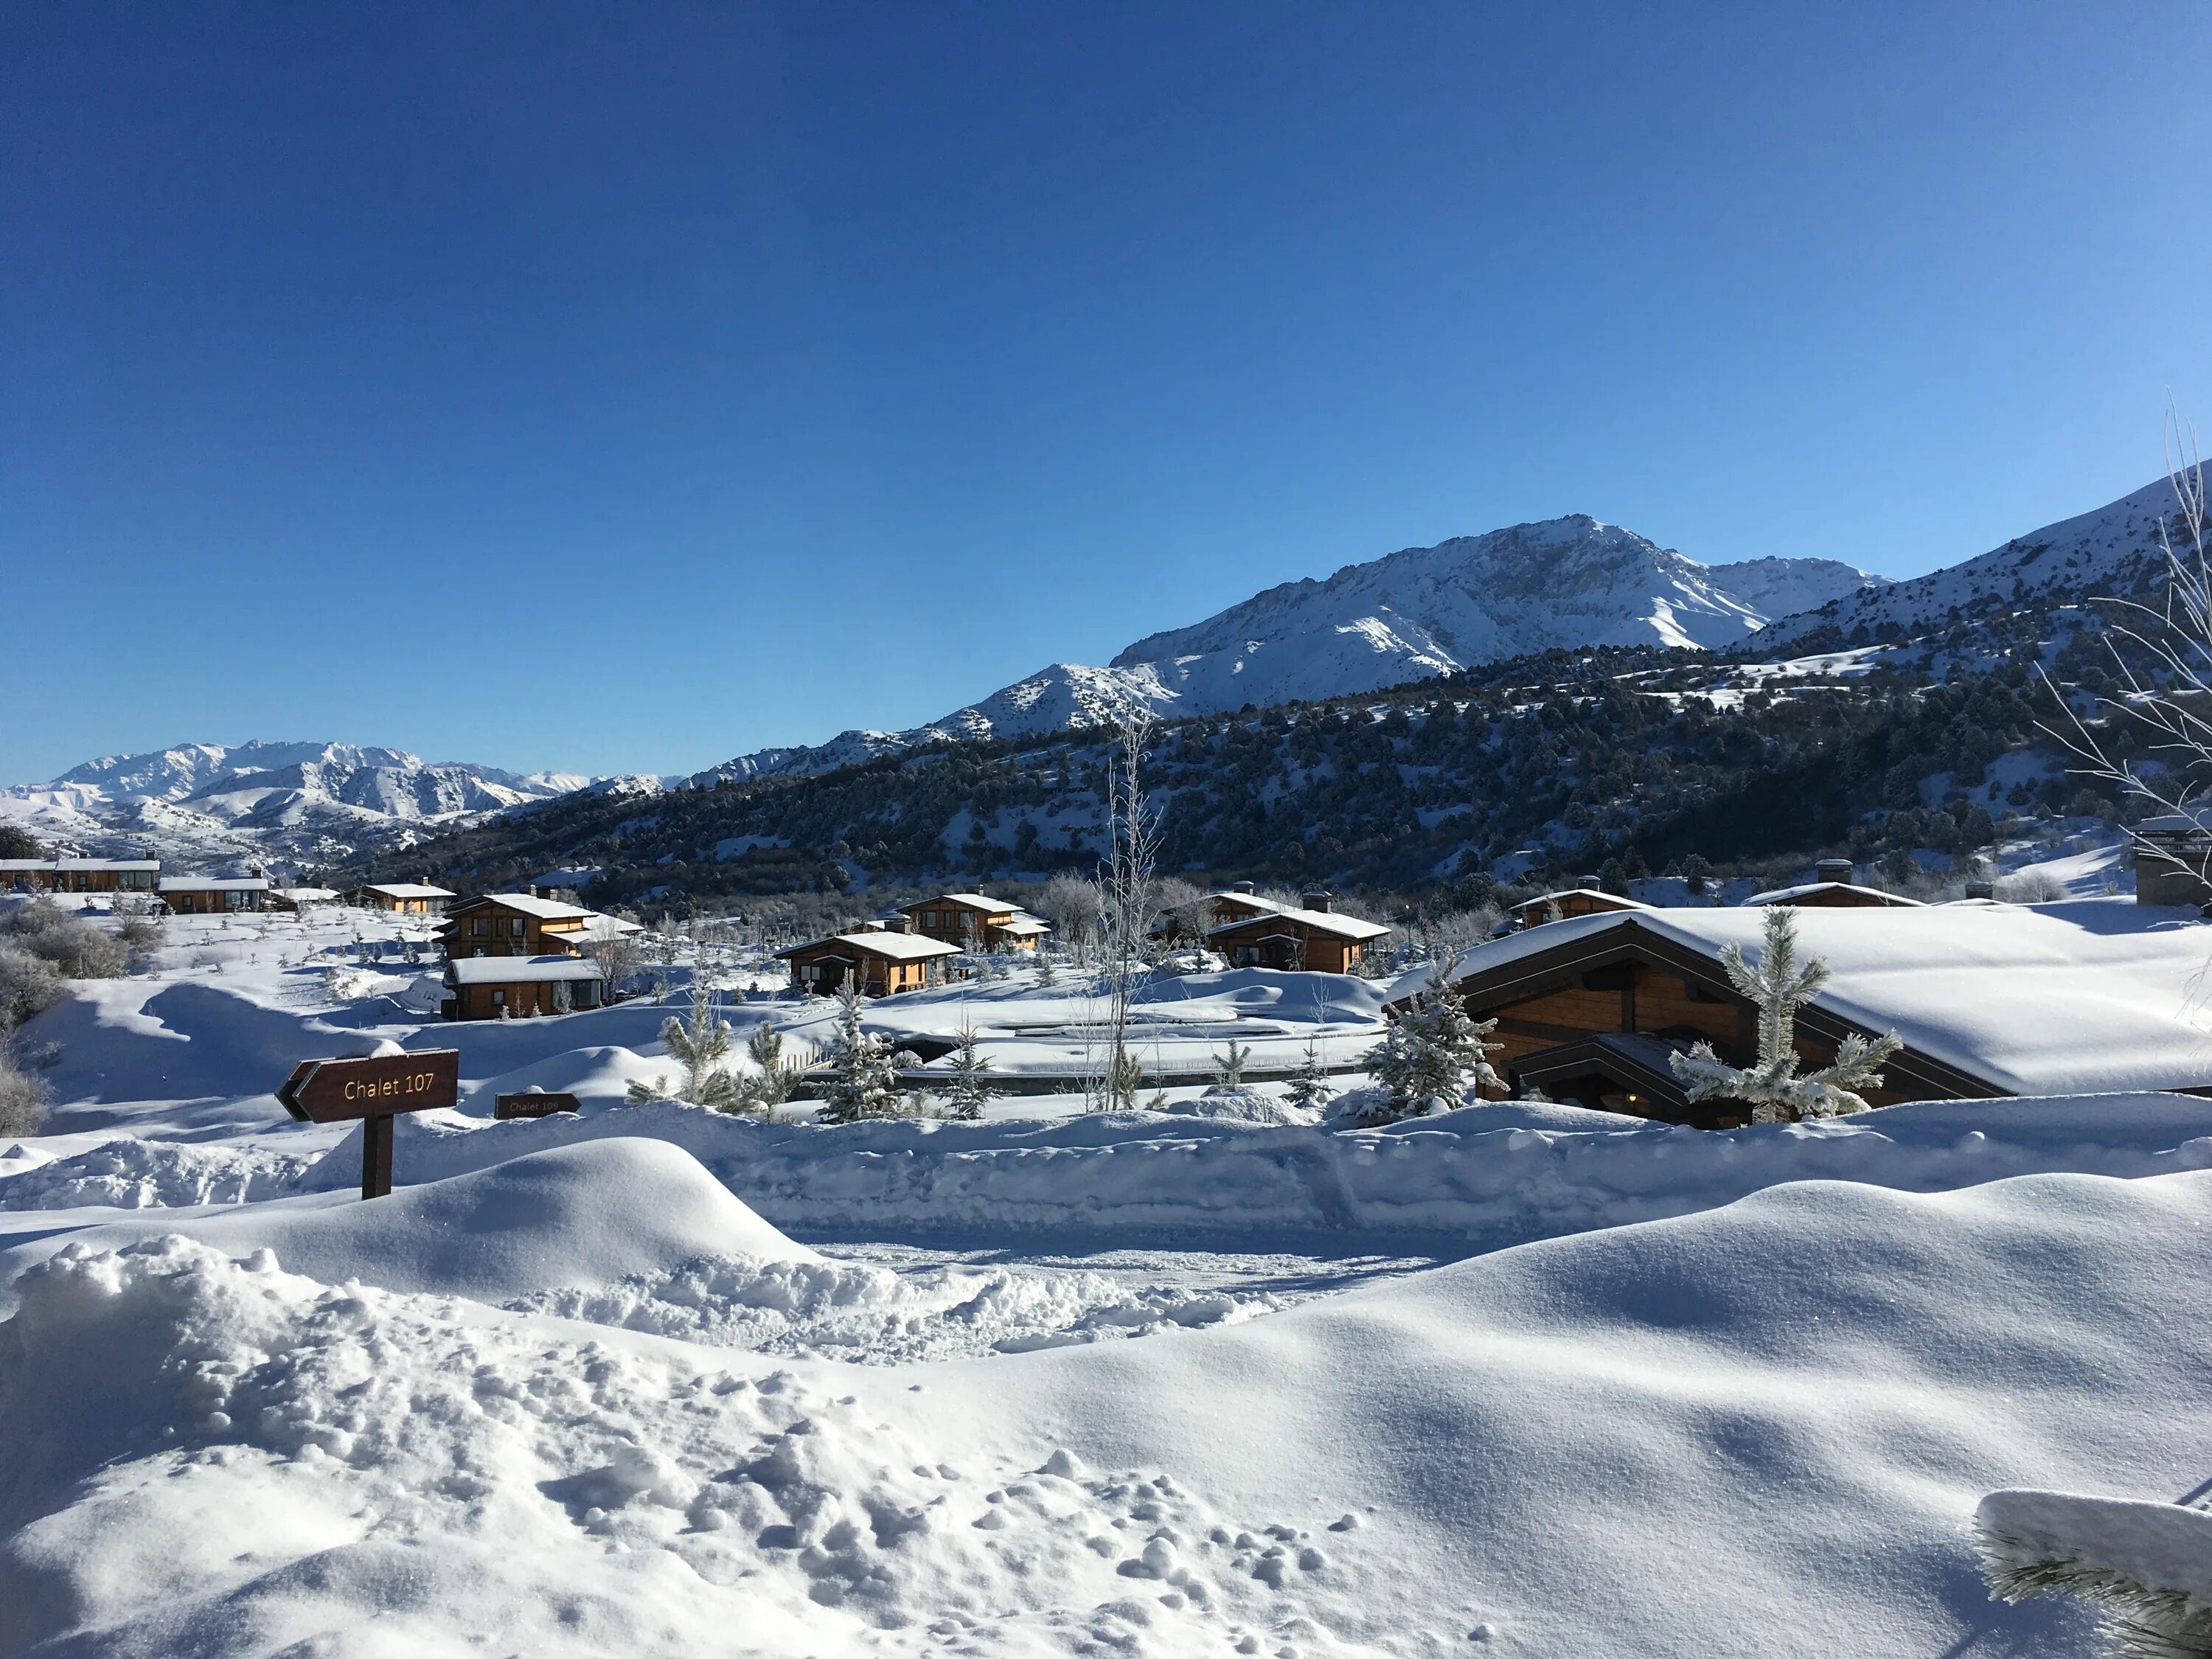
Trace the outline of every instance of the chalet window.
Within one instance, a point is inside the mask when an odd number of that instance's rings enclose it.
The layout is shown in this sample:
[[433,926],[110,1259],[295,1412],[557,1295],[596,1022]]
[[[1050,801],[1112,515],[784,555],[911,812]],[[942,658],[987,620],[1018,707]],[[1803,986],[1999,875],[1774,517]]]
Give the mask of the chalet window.
[[490,923],[487,919],[478,918],[471,921],[471,934],[476,937],[483,937],[489,934],[490,928]]
[[1238,966],[1258,966],[1260,960],[1260,952],[1257,946],[1237,946],[1234,957],[1235,964]]
[[498,1007],[505,1006],[507,1000],[507,992],[502,988],[495,988],[492,992],[492,1006]]
[[510,931],[513,937],[520,938],[526,934],[526,921],[522,918],[514,918],[510,924]]

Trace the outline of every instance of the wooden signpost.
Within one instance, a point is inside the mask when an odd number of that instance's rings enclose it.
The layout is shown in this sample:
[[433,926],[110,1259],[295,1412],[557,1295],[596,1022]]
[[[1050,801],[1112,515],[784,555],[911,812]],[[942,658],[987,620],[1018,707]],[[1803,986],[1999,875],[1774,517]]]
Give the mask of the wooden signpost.
[[315,1060],[300,1062],[276,1095],[295,1119],[320,1123],[361,1120],[364,1133],[362,1194],[364,1199],[389,1194],[392,1189],[393,1115],[452,1106],[457,1103],[459,1053],[458,1049],[434,1049],[374,1057]]

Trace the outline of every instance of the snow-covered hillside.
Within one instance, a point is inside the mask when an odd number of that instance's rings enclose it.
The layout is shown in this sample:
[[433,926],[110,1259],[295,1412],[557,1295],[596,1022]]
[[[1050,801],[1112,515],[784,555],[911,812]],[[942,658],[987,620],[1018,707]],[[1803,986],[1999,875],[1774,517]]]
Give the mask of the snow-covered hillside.
[[1706,566],[1621,527],[1574,515],[1413,549],[1268,590],[1191,627],[1151,635],[1120,653],[1104,668],[1060,662],[927,725],[901,733],[852,730],[818,747],[761,750],[702,775],[740,777],[826,771],[931,741],[1029,735],[1107,724],[1133,708],[1172,717],[1362,693],[1547,648],[1637,644],[1714,648],[1738,644],[1776,617],[1882,585],[1883,579],[1834,561],[1767,557],[1735,564]]
[[0,792],[0,816],[59,846],[98,854],[128,846],[174,860],[254,857],[281,864],[323,866],[365,850],[404,845],[423,831],[446,829],[488,813],[568,793],[589,781],[574,774],[518,775],[470,763],[428,763],[402,750],[341,744],[255,741],[239,745],[184,744],[154,752],[102,757],[73,769],[46,786],[19,786]]
[[2164,477],[2094,511],[2045,526],[1976,557],[1921,577],[1843,595],[1778,621],[1767,633],[1777,642],[1792,642],[1832,628],[1846,641],[1917,635],[1948,624],[1954,611],[1970,614],[1990,599],[2014,605],[2075,599],[2092,589],[2125,594],[2162,574],[2166,562],[2158,538],[2160,521],[2174,514],[2176,501],[2172,483]]

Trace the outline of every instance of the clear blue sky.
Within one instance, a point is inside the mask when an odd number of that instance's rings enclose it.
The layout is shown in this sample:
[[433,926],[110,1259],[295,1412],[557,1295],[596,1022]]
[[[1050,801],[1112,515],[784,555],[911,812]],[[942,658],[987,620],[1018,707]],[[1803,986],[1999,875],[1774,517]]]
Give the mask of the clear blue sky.
[[2166,393],[2212,424],[2212,234],[2203,204],[2212,11],[2197,4],[1670,7],[1251,4],[58,5],[5,0],[0,40],[0,781],[36,781],[94,754],[246,737],[346,738],[526,769],[687,770],[759,745],[932,718],[1057,659],[1090,662],[1273,584],[1451,535],[1582,510],[1707,560],[1819,554],[1910,575],[2118,495],[2155,476]]

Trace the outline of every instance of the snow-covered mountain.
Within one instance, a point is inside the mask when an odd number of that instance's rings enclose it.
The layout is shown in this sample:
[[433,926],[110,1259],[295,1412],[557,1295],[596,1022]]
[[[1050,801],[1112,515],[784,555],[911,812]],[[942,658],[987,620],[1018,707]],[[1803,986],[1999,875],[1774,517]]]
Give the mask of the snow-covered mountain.
[[591,781],[574,774],[518,775],[470,763],[428,763],[402,750],[340,744],[255,741],[239,745],[185,744],[153,752],[101,757],[73,769],[48,784],[0,789],[0,816],[61,847],[96,854],[132,848],[180,861],[256,860],[299,868],[343,861],[359,852],[401,846],[495,811],[568,793]]
[[[2161,478],[2101,508],[2045,526],[1972,559],[1926,575],[1835,598],[1778,621],[1770,636],[1783,644],[1833,629],[1845,641],[1865,642],[1928,633],[1990,604],[2063,603],[2078,599],[2090,591],[2130,593],[2163,575],[2166,562],[2158,538],[2162,520],[2172,521],[2178,503],[2170,481]],[[2178,548],[2184,546],[2177,523],[2172,525]]]
[[1738,644],[1775,617],[1882,585],[1883,579],[1834,561],[1768,557],[1729,565],[1706,566],[1620,526],[1576,515],[1413,549],[1268,590],[1193,626],[1147,635],[1100,667],[1060,662],[911,732],[848,731],[821,746],[757,751],[700,775],[744,777],[826,771],[933,740],[1026,735],[1106,724],[1133,708],[1180,716],[1357,694],[1546,648],[1640,643],[1710,648]]

